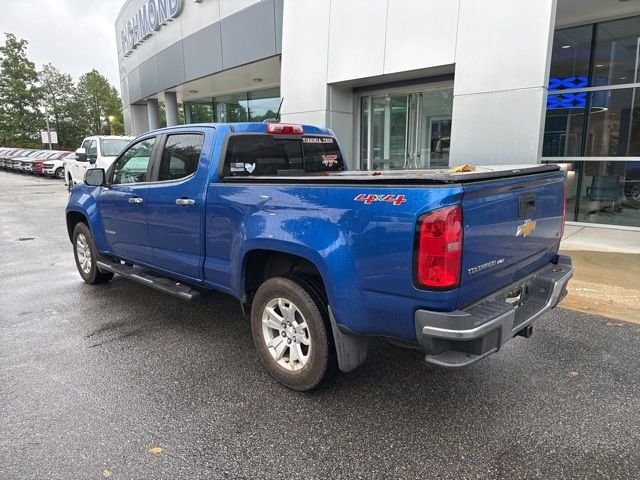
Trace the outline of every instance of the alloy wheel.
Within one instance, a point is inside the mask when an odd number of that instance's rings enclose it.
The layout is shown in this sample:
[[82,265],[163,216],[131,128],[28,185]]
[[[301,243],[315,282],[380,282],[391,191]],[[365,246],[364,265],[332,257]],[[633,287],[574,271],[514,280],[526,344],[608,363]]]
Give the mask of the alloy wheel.
[[308,325],[302,313],[294,303],[284,298],[276,298],[268,302],[262,313],[262,328],[263,338],[269,352],[280,367],[290,371],[302,369],[308,361],[311,349],[311,340]]
[[79,265],[83,272],[87,274],[91,271],[92,263],[91,248],[90,250],[89,244],[84,234],[79,234],[76,241],[76,253]]

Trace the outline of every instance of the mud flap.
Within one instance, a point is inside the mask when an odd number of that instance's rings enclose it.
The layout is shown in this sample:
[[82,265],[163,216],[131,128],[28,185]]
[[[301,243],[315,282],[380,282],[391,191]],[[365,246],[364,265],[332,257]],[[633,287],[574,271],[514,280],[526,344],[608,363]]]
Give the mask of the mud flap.
[[366,360],[368,348],[368,339],[366,336],[350,335],[341,332],[338,327],[330,306],[328,309],[334,339],[339,369],[343,372],[348,372],[354,370]]

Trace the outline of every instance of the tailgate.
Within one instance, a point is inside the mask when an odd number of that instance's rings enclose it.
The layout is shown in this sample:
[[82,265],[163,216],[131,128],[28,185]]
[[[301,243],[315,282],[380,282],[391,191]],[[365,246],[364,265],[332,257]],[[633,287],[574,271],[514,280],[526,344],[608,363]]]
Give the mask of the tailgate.
[[561,237],[564,203],[563,193],[564,185],[564,171],[551,172],[512,178],[465,184],[462,202],[464,231],[463,236],[463,253],[458,308],[462,308],[482,299],[489,294],[520,279],[553,259],[557,253]]

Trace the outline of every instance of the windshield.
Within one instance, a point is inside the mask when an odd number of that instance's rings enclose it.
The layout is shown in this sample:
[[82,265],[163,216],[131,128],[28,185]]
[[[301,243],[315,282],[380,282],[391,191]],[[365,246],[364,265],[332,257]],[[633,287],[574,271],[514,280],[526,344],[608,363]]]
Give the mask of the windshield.
[[101,146],[102,156],[115,156],[119,155],[124,148],[131,141],[127,139],[101,139]]

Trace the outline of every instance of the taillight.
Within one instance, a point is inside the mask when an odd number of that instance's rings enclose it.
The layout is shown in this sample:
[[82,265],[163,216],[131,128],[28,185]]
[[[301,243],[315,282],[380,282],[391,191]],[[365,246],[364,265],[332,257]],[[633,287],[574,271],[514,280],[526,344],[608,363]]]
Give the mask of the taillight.
[[267,133],[271,134],[282,135],[303,135],[304,131],[302,125],[288,124],[273,123],[269,123],[267,126]]
[[566,219],[566,215],[567,191],[567,186],[566,181],[563,188],[563,200],[562,209],[563,207],[562,220],[560,230],[560,237],[562,240],[563,234],[564,236],[564,231]]
[[460,205],[432,211],[422,216],[418,222],[417,238],[415,256],[415,281],[419,287],[438,289],[449,289],[457,287],[460,281],[460,277],[462,254],[462,214]]

